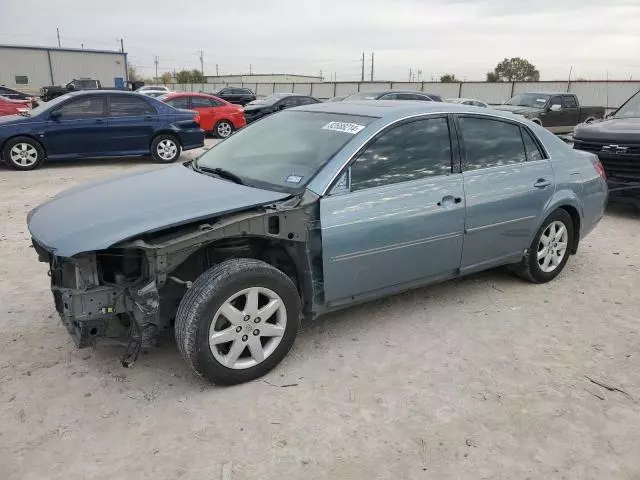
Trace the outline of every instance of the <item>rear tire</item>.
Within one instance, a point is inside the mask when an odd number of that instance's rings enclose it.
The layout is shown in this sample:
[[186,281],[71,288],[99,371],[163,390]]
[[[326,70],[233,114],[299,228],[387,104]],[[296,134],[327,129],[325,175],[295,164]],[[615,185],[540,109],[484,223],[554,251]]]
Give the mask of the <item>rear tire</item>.
[[37,169],[41,166],[45,158],[45,152],[41,144],[35,140],[29,137],[16,137],[7,141],[2,152],[2,156],[6,164],[10,167],[16,170],[20,170],[24,171]]
[[175,136],[168,134],[160,134],[154,138],[151,144],[151,155],[154,160],[159,163],[171,163],[175,161],[180,157],[181,151],[181,145]]
[[183,357],[197,374],[216,384],[231,385],[253,380],[264,375],[276,366],[286,355],[293,344],[299,328],[300,318],[300,297],[294,284],[287,275],[263,261],[243,258],[226,260],[204,272],[194,283],[184,296],[177,311],[175,325],[176,342]]
[[217,122],[213,130],[214,135],[218,138],[223,139],[229,137],[233,133],[234,129],[233,125],[229,121],[225,120],[220,120],[222,121]]
[[521,262],[514,267],[517,275],[533,283],[545,283],[554,279],[564,268],[568,260],[574,240],[574,229],[573,222],[569,214],[564,209],[558,209],[546,218],[533,240]]

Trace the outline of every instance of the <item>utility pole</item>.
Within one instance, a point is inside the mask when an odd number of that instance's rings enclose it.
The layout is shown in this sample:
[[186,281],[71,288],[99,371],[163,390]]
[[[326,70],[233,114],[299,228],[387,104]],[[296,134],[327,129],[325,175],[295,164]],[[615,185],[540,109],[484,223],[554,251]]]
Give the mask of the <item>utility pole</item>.
[[217,63],[215,67],[216,69],[216,76],[219,76],[219,66]]
[[568,78],[567,87],[567,92],[571,91],[570,90],[571,79],[572,69],[574,67],[570,66],[569,74]]
[[370,77],[370,81],[373,82],[374,78],[374,52],[372,52],[371,55],[371,68]]
[[319,72],[319,76],[322,81],[323,78],[323,72],[321,69]]
[[159,82],[158,81],[158,70],[159,58],[157,55],[154,57],[155,69],[155,83]]
[[203,52],[202,49],[200,52],[200,53],[201,73],[202,77],[201,89],[204,90],[204,80],[205,82],[204,73]]
[[252,64],[250,64],[249,67],[249,75],[252,75]]
[[361,81],[364,82],[365,78],[365,52],[362,52],[361,67]]
[[84,45],[85,44],[81,43],[81,49],[84,49]]
[[123,38],[120,38],[121,52],[124,53],[124,49]]
[[409,71],[409,82],[413,81],[412,80],[412,68],[410,68]]
[[58,47],[60,48],[61,46],[60,36],[59,27],[56,28],[57,34]]

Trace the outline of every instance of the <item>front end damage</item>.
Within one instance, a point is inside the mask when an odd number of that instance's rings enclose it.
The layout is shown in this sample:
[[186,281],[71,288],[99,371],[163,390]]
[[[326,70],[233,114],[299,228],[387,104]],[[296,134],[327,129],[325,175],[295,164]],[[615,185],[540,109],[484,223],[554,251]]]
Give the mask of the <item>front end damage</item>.
[[233,214],[138,237],[115,245],[103,251],[81,253],[69,258],[59,257],[33,239],[33,243],[41,261],[49,263],[52,291],[56,309],[75,344],[81,348],[106,340],[127,346],[123,362],[134,361],[140,351],[152,348],[158,333],[171,328],[179,304],[185,292],[203,272],[223,260],[242,257],[261,259],[285,272],[298,285],[306,316],[313,315],[313,305],[321,303],[322,285],[321,238],[318,226],[317,198],[294,198],[255,210]]

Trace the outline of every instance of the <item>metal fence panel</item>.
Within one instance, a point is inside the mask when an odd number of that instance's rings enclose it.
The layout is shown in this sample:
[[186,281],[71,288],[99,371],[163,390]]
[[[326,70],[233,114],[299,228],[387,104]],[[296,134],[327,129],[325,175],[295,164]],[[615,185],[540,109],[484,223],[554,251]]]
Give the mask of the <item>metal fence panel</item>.
[[294,87],[293,89],[294,93],[297,93],[305,95],[311,95],[311,83],[294,83]]
[[257,97],[264,97],[269,95],[273,93],[273,84],[269,83],[261,83],[256,85],[256,88],[255,93]]
[[470,83],[462,83],[460,98],[471,98],[480,100],[490,104],[500,104],[512,97],[511,96],[512,84],[504,82],[497,83],[475,82]]
[[293,83],[275,83],[274,86],[274,93],[292,93],[293,91]]
[[335,83],[311,83],[311,96],[322,100],[326,100],[331,98],[335,96],[334,93]]
[[395,90],[413,90],[420,91],[421,89],[422,83],[420,82],[391,82],[390,87],[390,89]]
[[567,82],[516,82],[514,85],[514,95],[519,93],[532,92],[543,92],[550,91],[557,92],[555,91],[563,92],[567,92]]
[[348,95],[359,92],[359,82],[348,83],[346,82],[340,82],[336,84],[335,95],[338,96]]
[[570,86],[570,91],[578,96],[579,101],[581,105],[590,106],[604,106],[609,109],[616,109],[640,89],[640,82],[572,82]]
[[459,93],[460,87],[458,83],[424,82],[420,89],[426,93],[431,93],[439,95],[443,98],[457,98]]
[[388,90],[391,90],[391,82],[361,82],[359,85],[359,92],[376,92]]

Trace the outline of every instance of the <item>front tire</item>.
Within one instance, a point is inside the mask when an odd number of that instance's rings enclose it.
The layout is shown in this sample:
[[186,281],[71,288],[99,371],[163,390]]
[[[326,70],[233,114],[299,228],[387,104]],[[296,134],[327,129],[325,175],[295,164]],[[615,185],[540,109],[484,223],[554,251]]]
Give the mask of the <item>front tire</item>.
[[8,166],[16,170],[33,170],[41,166],[45,158],[45,152],[40,143],[29,137],[17,137],[8,141],[4,147],[2,153],[3,159]]
[[246,382],[263,376],[277,365],[286,355],[293,344],[299,328],[300,318],[300,297],[294,284],[286,274],[264,262],[252,259],[231,259],[220,263],[203,273],[193,284],[182,299],[177,312],[175,324],[175,334],[178,347],[183,357],[197,374],[216,384],[231,385]]
[[225,120],[220,120],[222,121],[217,122],[213,129],[214,135],[218,138],[223,139],[229,137],[233,133],[234,129],[233,125],[229,121]]
[[171,163],[175,161],[180,157],[181,151],[181,145],[175,136],[167,134],[161,134],[154,138],[151,144],[151,155],[154,160],[159,163]]
[[564,209],[558,209],[546,218],[533,240],[521,263],[517,266],[516,271],[521,277],[533,283],[545,283],[554,279],[564,268],[568,260],[574,240],[574,229],[573,222],[569,214]]

